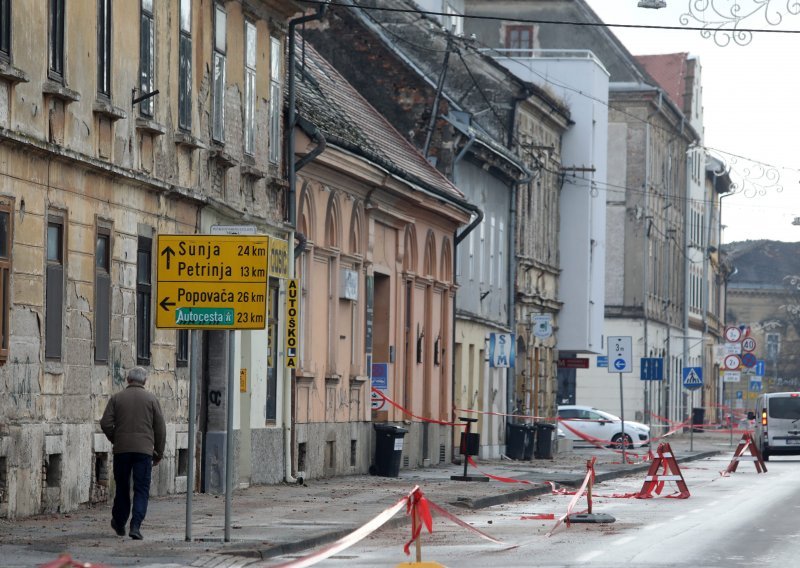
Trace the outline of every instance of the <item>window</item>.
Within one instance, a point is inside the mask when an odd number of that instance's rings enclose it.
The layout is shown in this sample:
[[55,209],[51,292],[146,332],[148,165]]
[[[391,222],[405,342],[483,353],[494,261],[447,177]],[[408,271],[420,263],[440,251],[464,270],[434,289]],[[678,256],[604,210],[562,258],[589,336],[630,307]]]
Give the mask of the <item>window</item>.
[[213,61],[213,88],[212,103],[213,109],[212,124],[212,139],[218,142],[224,142],[224,106],[226,63],[226,13],[223,7],[217,3],[215,7],[214,48]]
[[151,299],[152,279],[151,268],[152,246],[152,239],[144,236],[139,236],[137,250],[137,275],[136,332],[137,364],[146,365],[150,364],[150,345],[151,339],[150,335],[151,321]]
[[53,79],[63,82],[64,68],[64,29],[65,23],[64,4],[65,0],[49,0],[49,32],[48,36],[49,52],[49,61],[48,76]]
[[449,4],[447,4],[445,9],[446,15],[444,24],[446,29],[455,35],[463,35],[463,19],[457,10]]
[[185,367],[188,365],[189,357],[189,329],[177,329],[176,364],[177,367]]
[[94,313],[94,362],[104,363],[109,362],[111,305],[111,278],[110,274],[111,246],[111,231],[105,227],[98,227],[96,238],[95,257],[95,290]]
[[[141,0],[140,33],[140,76],[139,89],[142,94],[150,93],[154,91],[155,82],[154,78],[155,72],[154,24],[153,4],[153,0]],[[151,97],[142,101],[139,105],[140,111],[143,116],[152,117],[154,108],[153,98]]]
[[10,302],[9,298],[10,288],[11,256],[13,205],[4,202],[0,204],[0,360],[4,360],[8,357],[9,337]]
[[496,232],[495,217],[491,215],[490,221],[489,244],[488,274],[488,283],[490,287],[494,286],[495,266],[495,234]]
[[64,272],[64,217],[60,215],[49,215],[48,220],[46,242],[46,266],[45,313],[45,357],[51,359],[61,359],[62,349],[63,306]]
[[244,149],[245,153],[252,155],[254,152],[255,118],[254,120],[256,94],[256,27],[250,22],[245,22],[245,98],[244,121]]
[[514,56],[531,57],[534,44],[534,33],[533,26],[529,25],[510,25],[506,27],[505,48],[509,50],[515,50],[507,55]]
[[108,98],[112,97],[111,96],[111,0],[98,0],[97,21],[97,88],[98,94]]
[[279,163],[281,156],[281,111],[282,105],[281,84],[282,62],[282,48],[280,40],[271,36],[270,49],[271,72],[270,79],[270,111],[269,152],[269,161],[274,164]]
[[191,104],[192,90],[192,49],[191,26],[191,0],[181,0],[180,11],[179,66],[179,80],[178,99],[179,111],[178,116],[179,128],[186,131],[191,131],[192,108]]
[[11,58],[11,0],[0,0],[0,60],[9,62]]
[[766,336],[767,358],[772,361],[776,361],[778,357],[780,350],[780,334],[776,333],[767,333]]

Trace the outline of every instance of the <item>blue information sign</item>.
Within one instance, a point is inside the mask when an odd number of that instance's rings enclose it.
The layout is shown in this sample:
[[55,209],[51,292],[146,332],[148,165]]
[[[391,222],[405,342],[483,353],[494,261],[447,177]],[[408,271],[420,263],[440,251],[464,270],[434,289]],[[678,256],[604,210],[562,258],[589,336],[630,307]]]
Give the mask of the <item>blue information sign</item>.
[[683,381],[683,386],[688,389],[691,390],[697,389],[703,386],[702,367],[684,367],[682,371]]
[[608,366],[608,357],[606,356],[597,356],[596,364],[598,368],[607,368]]
[[380,390],[388,390],[388,363],[373,363],[372,367],[371,386]]
[[659,381],[663,380],[663,358],[640,358],[640,373],[641,371],[640,380],[652,380]]
[[755,375],[763,377],[765,374],[765,361],[763,360],[757,360],[755,367]]

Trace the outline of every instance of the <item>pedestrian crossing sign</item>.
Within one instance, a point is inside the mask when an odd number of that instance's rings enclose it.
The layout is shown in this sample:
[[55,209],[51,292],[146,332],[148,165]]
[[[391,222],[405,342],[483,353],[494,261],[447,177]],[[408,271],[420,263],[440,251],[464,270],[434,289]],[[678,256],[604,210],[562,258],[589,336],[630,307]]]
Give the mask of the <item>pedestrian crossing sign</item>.
[[683,386],[688,389],[692,390],[697,389],[703,386],[702,369],[701,367],[684,367],[682,375],[683,377]]

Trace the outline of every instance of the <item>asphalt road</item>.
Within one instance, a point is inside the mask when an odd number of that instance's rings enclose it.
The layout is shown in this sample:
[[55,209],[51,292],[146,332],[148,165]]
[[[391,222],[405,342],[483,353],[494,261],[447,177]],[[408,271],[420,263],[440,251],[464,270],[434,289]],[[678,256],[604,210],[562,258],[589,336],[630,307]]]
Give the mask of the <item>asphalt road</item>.
[[[634,477],[609,481],[595,486],[594,512],[608,513],[617,519],[613,524],[574,524],[568,528],[563,525],[548,537],[554,524],[553,520],[521,520],[525,516],[553,513],[557,518],[566,512],[569,496],[550,495],[472,513],[464,510],[461,519],[508,543],[500,546],[483,540],[468,531],[439,518],[434,518],[434,532],[423,536],[422,559],[453,567],[579,566],[606,567],[679,567],[796,566],[800,536],[800,459],[775,458],[768,463],[769,473],[757,474],[752,463],[741,463],[737,472],[728,477],[720,476],[731,458],[720,456],[685,465],[682,470],[692,496],[687,499],[654,498],[650,499],[614,498],[609,495],[637,492],[643,481]],[[392,567],[415,559],[403,554],[402,547],[408,536],[408,527],[377,532],[351,548],[319,564],[324,567],[379,566]],[[296,555],[257,563],[252,566],[272,566],[300,556]]]

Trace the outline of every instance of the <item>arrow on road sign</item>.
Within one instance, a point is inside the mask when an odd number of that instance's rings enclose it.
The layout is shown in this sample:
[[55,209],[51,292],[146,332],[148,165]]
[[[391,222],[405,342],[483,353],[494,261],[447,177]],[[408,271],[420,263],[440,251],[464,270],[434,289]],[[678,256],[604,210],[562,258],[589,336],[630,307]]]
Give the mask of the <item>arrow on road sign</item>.
[[168,305],[169,306],[174,306],[177,304],[173,302],[169,302],[169,297],[165,297],[159,304],[161,308],[165,310],[165,311],[169,311]]
[[168,246],[162,251],[161,255],[166,257],[166,268],[170,270],[170,263],[171,257],[175,255],[176,254],[170,246]]

